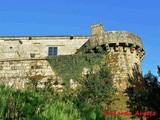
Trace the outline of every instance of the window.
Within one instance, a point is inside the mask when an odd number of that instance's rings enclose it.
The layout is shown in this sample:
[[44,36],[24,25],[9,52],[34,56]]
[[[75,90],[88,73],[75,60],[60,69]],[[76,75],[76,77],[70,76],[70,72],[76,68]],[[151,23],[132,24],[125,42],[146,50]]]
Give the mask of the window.
[[48,50],[48,56],[56,56],[58,51],[58,48],[56,47],[49,47]]
[[35,58],[35,53],[30,53],[30,57],[33,58]]

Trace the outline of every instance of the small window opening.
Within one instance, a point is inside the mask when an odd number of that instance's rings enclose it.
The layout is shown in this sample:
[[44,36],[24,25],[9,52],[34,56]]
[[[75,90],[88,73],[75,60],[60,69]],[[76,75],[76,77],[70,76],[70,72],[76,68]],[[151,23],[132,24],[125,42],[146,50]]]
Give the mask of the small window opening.
[[35,58],[35,53],[30,53],[30,57],[33,58]]

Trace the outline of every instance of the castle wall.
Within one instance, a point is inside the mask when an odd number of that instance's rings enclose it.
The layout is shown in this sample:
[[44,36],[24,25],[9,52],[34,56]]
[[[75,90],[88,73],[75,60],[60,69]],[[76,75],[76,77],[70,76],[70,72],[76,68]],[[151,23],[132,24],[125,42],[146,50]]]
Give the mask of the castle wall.
[[[59,36],[43,37],[39,36],[41,37],[0,37],[0,81],[1,81],[7,85],[16,87],[17,88],[21,88],[25,87],[27,83],[31,80],[39,81],[39,85],[41,88],[44,84],[40,85],[40,83],[44,83],[48,81],[48,80],[52,80],[54,82],[57,78],[60,83],[60,84],[53,86],[56,87],[62,87],[60,77],[56,76],[48,62],[45,58],[48,56],[48,48],[51,47],[57,47],[58,49],[57,55],[64,55],[75,54],[80,47],[91,37],[87,36]],[[31,54],[35,53],[35,58],[31,58]]]
[[[136,35],[132,33],[124,31],[112,31],[106,32],[102,24],[101,23],[97,25],[92,25],[92,36],[54,36],[24,37],[0,37],[0,80],[4,81],[8,81],[7,83],[11,84],[10,81],[18,81],[23,78],[28,80],[27,76],[32,77],[34,74],[40,78],[44,75],[48,74],[52,74],[53,72],[49,67],[47,62],[43,59],[48,56],[49,47],[57,47],[58,49],[57,55],[64,55],[75,54],[79,48],[87,42],[90,46],[94,48],[98,45],[105,45],[109,53],[107,60],[111,69],[115,86],[121,90],[127,88],[129,85],[129,79],[132,78],[134,79],[134,69],[136,68],[138,73],[142,73],[141,66],[141,62],[143,59],[145,54],[142,42],[140,38]],[[31,64],[35,64],[39,66],[37,69],[33,69],[34,65]],[[40,70],[42,72],[41,77],[39,74]],[[38,73],[30,72],[34,70]],[[44,77],[44,79],[48,79],[48,77]],[[34,54],[34,57],[30,57]],[[12,77],[15,80],[11,80]]]
[[47,80],[55,80],[57,76],[55,74],[49,64],[47,60],[37,59],[39,60],[16,60],[4,61],[0,61],[0,81],[7,85],[12,86],[16,88],[24,88],[29,81],[31,80],[36,81],[40,81],[42,83],[47,82]]
[[67,55],[76,53],[77,51],[90,37],[86,36],[56,36],[58,37],[55,36],[51,37],[0,37],[0,60],[6,60],[11,59],[15,60],[20,59],[31,59],[31,54],[35,54],[35,59],[39,59],[44,58],[48,56],[48,48],[51,47],[56,47],[58,48],[58,52],[57,55]]

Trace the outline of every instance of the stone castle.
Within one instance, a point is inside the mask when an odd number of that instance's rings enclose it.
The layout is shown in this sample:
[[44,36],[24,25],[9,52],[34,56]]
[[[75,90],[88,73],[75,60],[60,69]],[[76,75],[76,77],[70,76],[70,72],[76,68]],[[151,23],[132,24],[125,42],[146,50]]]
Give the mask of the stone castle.
[[44,82],[50,79],[55,79],[56,76],[54,72],[46,59],[47,56],[58,55],[65,55],[74,54],[81,49],[80,48],[86,44],[88,44],[92,47],[96,47],[98,45],[104,45],[109,52],[109,56],[108,54],[107,59],[113,75],[114,84],[120,89],[125,89],[129,85],[128,81],[129,77],[134,77],[133,69],[137,66],[138,73],[141,73],[141,62],[143,59],[145,54],[143,45],[141,39],[136,35],[132,33],[124,31],[108,31],[106,32],[101,22],[99,24],[91,26],[92,30],[92,36],[72,36],[74,35],[68,36],[22,36],[4,37],[0,37],[0,81],[10,86],[15,86],[18,88],[24,87],[27,80],[32,79],[36,76],[40,76],[41,81]]

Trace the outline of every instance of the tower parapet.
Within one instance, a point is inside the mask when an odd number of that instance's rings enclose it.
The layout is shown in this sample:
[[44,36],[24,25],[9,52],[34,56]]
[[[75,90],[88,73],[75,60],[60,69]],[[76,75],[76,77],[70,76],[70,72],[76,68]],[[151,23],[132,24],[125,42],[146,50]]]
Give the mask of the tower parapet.
[[113,75],[113,80],[114,84],[118,89],[123,90],[124,90],[130,85],[129,80],[131,78],[135,79],[134,78],[135,70],[136,68],[136,72],[140,74],[142,73],[141,65],[141,61],[143,60],[145,53],[144,48],[142,43],[141,38],[134,34],[126,31],[110,31],[106,32],[102,24],[100,23],[101,24],[93,25],[92,26],[92,36],[90,40],[89,39],[89,43],[91,47],[95,47],[98,45],[105,45],[108,49],[109,53],[107,57],[107,60],[111,69],[111,71]]
[[129,49],[130,47],[130,51],[132,54],[135,50],[137,53],[137,55],[139,55],[141,61],[144,57],[144,53],[145,54],[143,45],[141,39],[141,38],[134,34],[126,31],[109,31],[111,32],[106,32],[105,37],[106,39],[107,37],[107,42],[111,49],[111,47],[114,47],[114,51],[117,52],[118,48],[119,47],[123,47],[123,52],[126,52],[128,47]]

